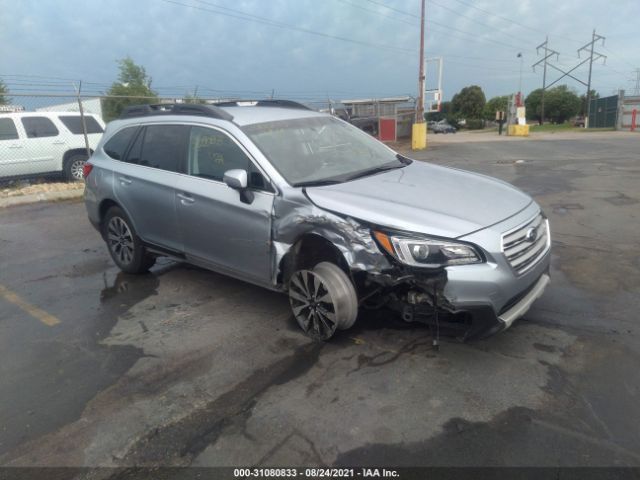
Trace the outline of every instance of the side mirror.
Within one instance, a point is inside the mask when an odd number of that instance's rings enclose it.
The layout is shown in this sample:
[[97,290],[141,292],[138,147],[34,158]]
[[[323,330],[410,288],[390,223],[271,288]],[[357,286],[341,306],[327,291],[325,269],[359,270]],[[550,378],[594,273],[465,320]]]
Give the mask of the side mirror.
[[252,203],[254,199],[254,195],[253,191],[247,188],[248,184],[247,171],[240,169],[233,169],[225,172],[223,178],[226,185],[231,188],[239,191],[241,202],[248,204]]
[[240,190],[246,189],[248,184],[247,175],[246,170],[238,169],[232,169],[234,170],[229,170],[224,173],[223,182],[228,186],[233,189]]

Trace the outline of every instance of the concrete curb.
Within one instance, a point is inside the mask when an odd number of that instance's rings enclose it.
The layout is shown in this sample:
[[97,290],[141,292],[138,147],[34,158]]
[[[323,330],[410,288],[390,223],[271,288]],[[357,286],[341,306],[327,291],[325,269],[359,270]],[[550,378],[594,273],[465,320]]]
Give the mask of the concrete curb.
[[80,189],[45,192],[2,198],[0,198],[0,208],[4,208],[12,206],[49,201],[54,201],[80,198],[83,196],[84,186]]

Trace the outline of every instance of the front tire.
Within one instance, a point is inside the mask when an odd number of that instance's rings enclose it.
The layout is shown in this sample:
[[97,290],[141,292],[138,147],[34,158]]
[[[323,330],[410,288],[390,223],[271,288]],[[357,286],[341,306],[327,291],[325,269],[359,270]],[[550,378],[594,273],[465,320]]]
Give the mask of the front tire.
[[126,213],[120,208],[114,206],[108,210],[103,222],[103,234],[110,254],[113,260],[122,271],[133,274],[138,274],[147,272],[155,262],[155,258],[147,253],[140,239],[137,235]]
[[64,174],[68,182],[72,182],[81,181],[84,179],[83,174],[83,168],[88,158],[86,154],[75,154],[69,157],[65,162],[64,167]]
[[307,335],[316,340],[327,340],[332,337],[337,329],[348,329],[353,325],[357,317],[358,309],[357,295],[353,284],[345,272],[336,265],[329,262],[321,262],[311,270],[297,270],[292,276],[289,283],[289,297],[292,311],[297,322]]

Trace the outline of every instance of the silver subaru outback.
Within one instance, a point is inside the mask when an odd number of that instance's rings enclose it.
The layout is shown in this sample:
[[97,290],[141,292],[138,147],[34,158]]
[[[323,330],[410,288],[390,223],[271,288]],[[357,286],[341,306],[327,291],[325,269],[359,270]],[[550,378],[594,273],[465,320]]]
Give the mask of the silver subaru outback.
[[146,273],[159,255],[174,258],[288,294],[294,318],[309,336],[323,340],[353,325],[360,310],[367,308],[393,310],[407,322],[422,322],[465,339],[489,335],[509,327],[542,294],[549,281],[550,243],[549,223],[538,205],[527,195],[507,183],[486,176],[412,160],[396,152],[350,124],[291,101],[275,100],[200,105],[183,104],[129,107],[117,121],[111,122],[85,169],[85,200],[89,219],[100,232],[116,265],[126,273]]

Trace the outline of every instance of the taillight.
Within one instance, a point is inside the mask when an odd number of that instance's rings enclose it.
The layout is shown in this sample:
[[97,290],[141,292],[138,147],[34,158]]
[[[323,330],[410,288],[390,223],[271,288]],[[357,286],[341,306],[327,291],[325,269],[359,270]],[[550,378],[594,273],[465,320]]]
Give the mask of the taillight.
[[86,178],[87,178],[90,173],[91,173],[93,166],[91,163],[87,162],[85,162],[85,164],[83,166],[83,177]]

